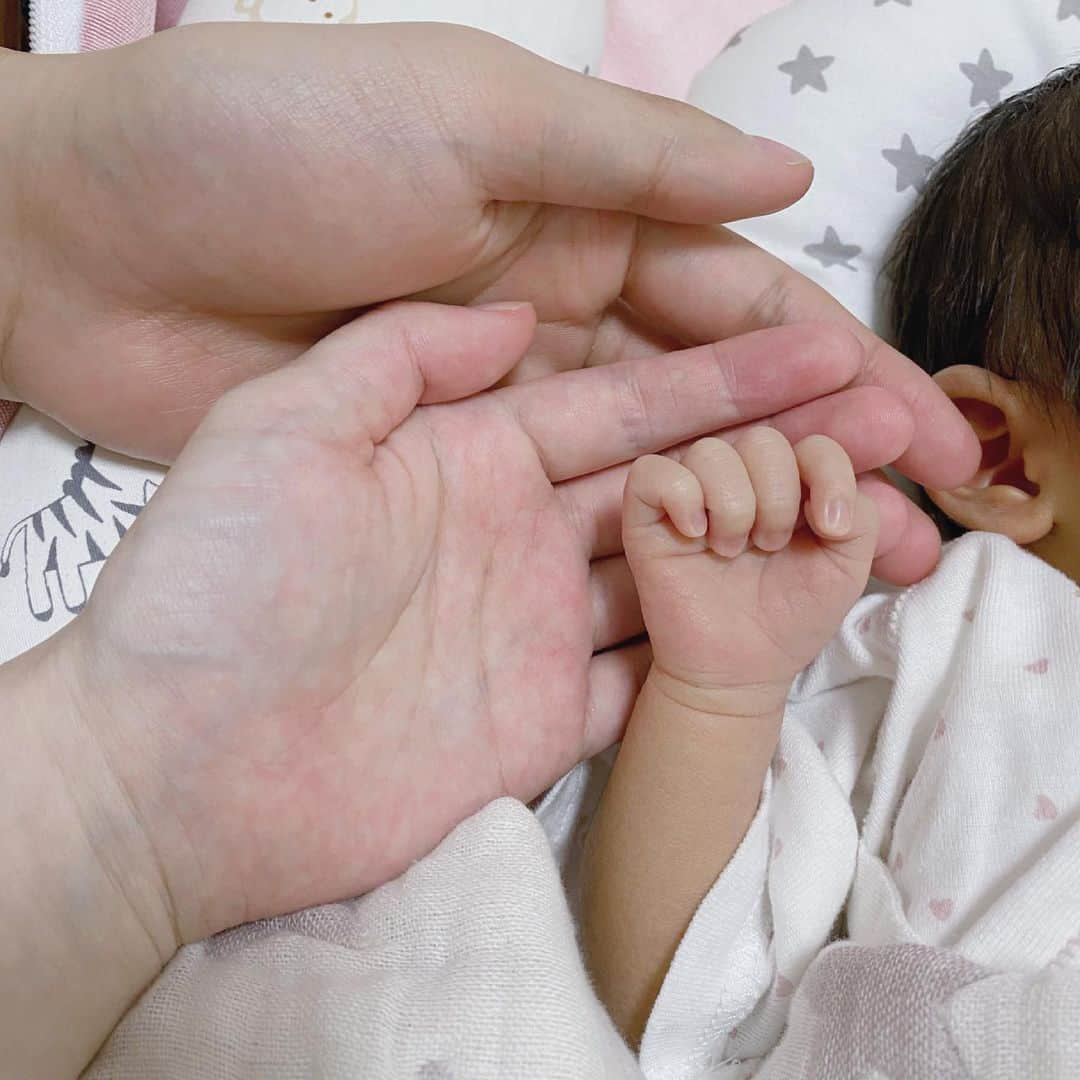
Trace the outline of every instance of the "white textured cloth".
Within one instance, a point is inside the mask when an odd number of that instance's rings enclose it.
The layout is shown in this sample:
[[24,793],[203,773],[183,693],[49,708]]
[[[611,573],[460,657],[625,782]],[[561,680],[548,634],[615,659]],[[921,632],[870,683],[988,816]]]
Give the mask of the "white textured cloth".
[[[757,1075],[757,1080],[1027,1080],[1071,1080],[1080,1074],[1080,970],[1070,954],[1034,974],[996,973],[969,962],[953,951],[914,945],[866,947],[838,943],[825,950],[813,964],[792,1004],[788,1028],[780,1045]],[[728,1069],[710,1076],[739,1075],[740,1070]]]
[[29,32],[31,50],[36,53],[74,53],[79,51],[81,33],[83,24],[84,6],[82,0],[29,0]]
[[232,930],[181,952],[123,1022],[86,1076],[93,1080],[303,1080],[310,1077],[379,1080],[640,1080],[640,1070],[589,987],[548,841],[532,815],[522,804],[503,798],[460,826],[437,850],[394,881],[360,899]]
[[47,638],[81,611],[106,559],[164,476],[160,468],[97,449],[25,406],[17,413],[0,444],[0,663],[12,658]]

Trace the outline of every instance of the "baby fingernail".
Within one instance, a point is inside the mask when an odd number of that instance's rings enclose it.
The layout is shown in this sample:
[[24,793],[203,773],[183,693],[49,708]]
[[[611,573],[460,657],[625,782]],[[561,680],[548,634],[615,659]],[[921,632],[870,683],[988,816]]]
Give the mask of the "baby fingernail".
[[716,538],[712,540],[710,545],[712,550],[719,556],[727,558],[735,558],[745,550],[746,544],[745,538],[740,537],[738,538]]
[[708,522],[706,513],[703,509],[693,513],[691,517],[691,536],[696,537],[704,536],[708,527]]
[[851,512],[847,501],[842,499],[834,499],[827,503],[824,512],[824,525],[829,532],[839,535],[846,535],[851,527]]
[[791,534],[782,532],[763,532],[754,534],[754,543],[760,550],[769,552],[778,551],[787,546],[791,538]]

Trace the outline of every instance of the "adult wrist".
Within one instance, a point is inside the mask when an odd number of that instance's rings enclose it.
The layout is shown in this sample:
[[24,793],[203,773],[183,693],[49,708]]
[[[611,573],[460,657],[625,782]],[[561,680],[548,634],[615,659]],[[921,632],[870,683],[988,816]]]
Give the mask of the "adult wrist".
[[5,1047],[5,1064],[14,1075],[71,1076],[82,1069],[123,1014],[176,950],[177,942],[168,894],[151,845],[98,738],[93,704],[83,700],[66,630],[0,669],[0,698],[4,703],[7,763],[0,801],[0,846],[9,885],[0,894],[0,908],[7,933],[0,939],[0,978],[5,988],[5,1008],[0,1018],[0,1041]]

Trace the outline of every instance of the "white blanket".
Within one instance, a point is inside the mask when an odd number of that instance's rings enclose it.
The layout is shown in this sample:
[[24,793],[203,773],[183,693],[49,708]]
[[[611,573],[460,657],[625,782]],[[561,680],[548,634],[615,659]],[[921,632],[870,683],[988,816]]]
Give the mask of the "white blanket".
[[581,964],[559,876],[546,837],[533,815],[520,803],[503,798],[460,826],[438,849],[398,879],[363,898],[233,930],[182,951],[124,1021],[87,1075],[95,1080],[259,1080],[353,1077],[369,1080],[641,1080],[638,1067],[593,994]]
[[[87,1075],[88,1080],[345,1080],[641,1080],[644,1076],[589,989],[548,841],[534,816],[518,802],[500,799],[460,827],[435,851],[398,880],[358,900],[232,931],[183,951],[128,1015]],[[836,944],[819,955],[794,997],[786,1036],[758,1076],[771,1080],[1067,1080],[1080,1074],[1080,971],[1071,948],[1035,974],[997,973],[947,951],[912,944],[872,948]],[[699,1068],[698,1077],[752,1076],[756,1063]],[[650,1079],[679,1073],[652,1069]]]

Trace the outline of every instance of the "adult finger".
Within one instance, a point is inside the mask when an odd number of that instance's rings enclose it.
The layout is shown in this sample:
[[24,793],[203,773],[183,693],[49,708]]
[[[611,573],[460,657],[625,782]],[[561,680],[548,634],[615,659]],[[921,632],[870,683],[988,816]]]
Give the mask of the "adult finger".
[[912,443],[895,465],[918,483],[947,488],[966,482],[978,466],[980,447],[956,408],[926,374],[860,323],[824,290],[775,257],[727,230],[642,222],[624,296],[651,324],[689,344],[725,338],[765,327],[820,320],[851,331],[865,347],[855,383],[884,388],[905,402],[916,422]]
[[[914,423],[906,406],[886,391],[872,386],[843,390],[754,423],[774,426],[794,444],[813,434],[823,434],[840,444],[851,458],[856,473],[864,473],[893,462],[909,442]],[[589,558],[596,558],[622,551],[620,516],[621,500],[629,465],[618,465],[558,484],[556,490]],[[730,440],[746,429],[745,424],[717,433],[721,439]],[[684,443],[664,452],[678,459],[689,444]]]
[[860,370],[863,352],[853,336],[843,330],[819,325],[777,328],[660,357],[642,359],[559,374],[499,391],[500,400],[514,411],[522,427],[535,444],[549,476],[554,482],[585,474],[698,436],[773,414],[839,389]]
[[643,633],[645,628],[634,579],[626,559],[619,556],[594,561],[591,566],[589,579],[593,613],[593,635],[594,649],[605,649]]
[[878,472],[859,477],[859,490],[871,496],[878,505],[880,524],[876,556],[872,570],[874,576],[891,584],[900,586],[912,584],[926,577],[936,566],[940,557],[941,539],[937,528],[928,516],[890,483],[886,477]]
[[[775,211],[801,198],[812,180],[812,167],[804,155],[772,141],[751,136],[689,105],[584,76],[489,36],[458,30],[457,62],[469,58],[473,92],[467,94],[468,109],[456,114],[462,128],[454,133],[456,148],[474,170],[489,198],[517,202],[540,202],[608,210],[623,210],[669,221],[704,223],[735,220]],[[459,88],[461,71],[453,73]]]
[[639,692],[646,678],[652,659],[651,646],[646,642],[640,642],[595,655],[589,665],[586,719],[581,758],[586,759],[608,748],[621,738]]

